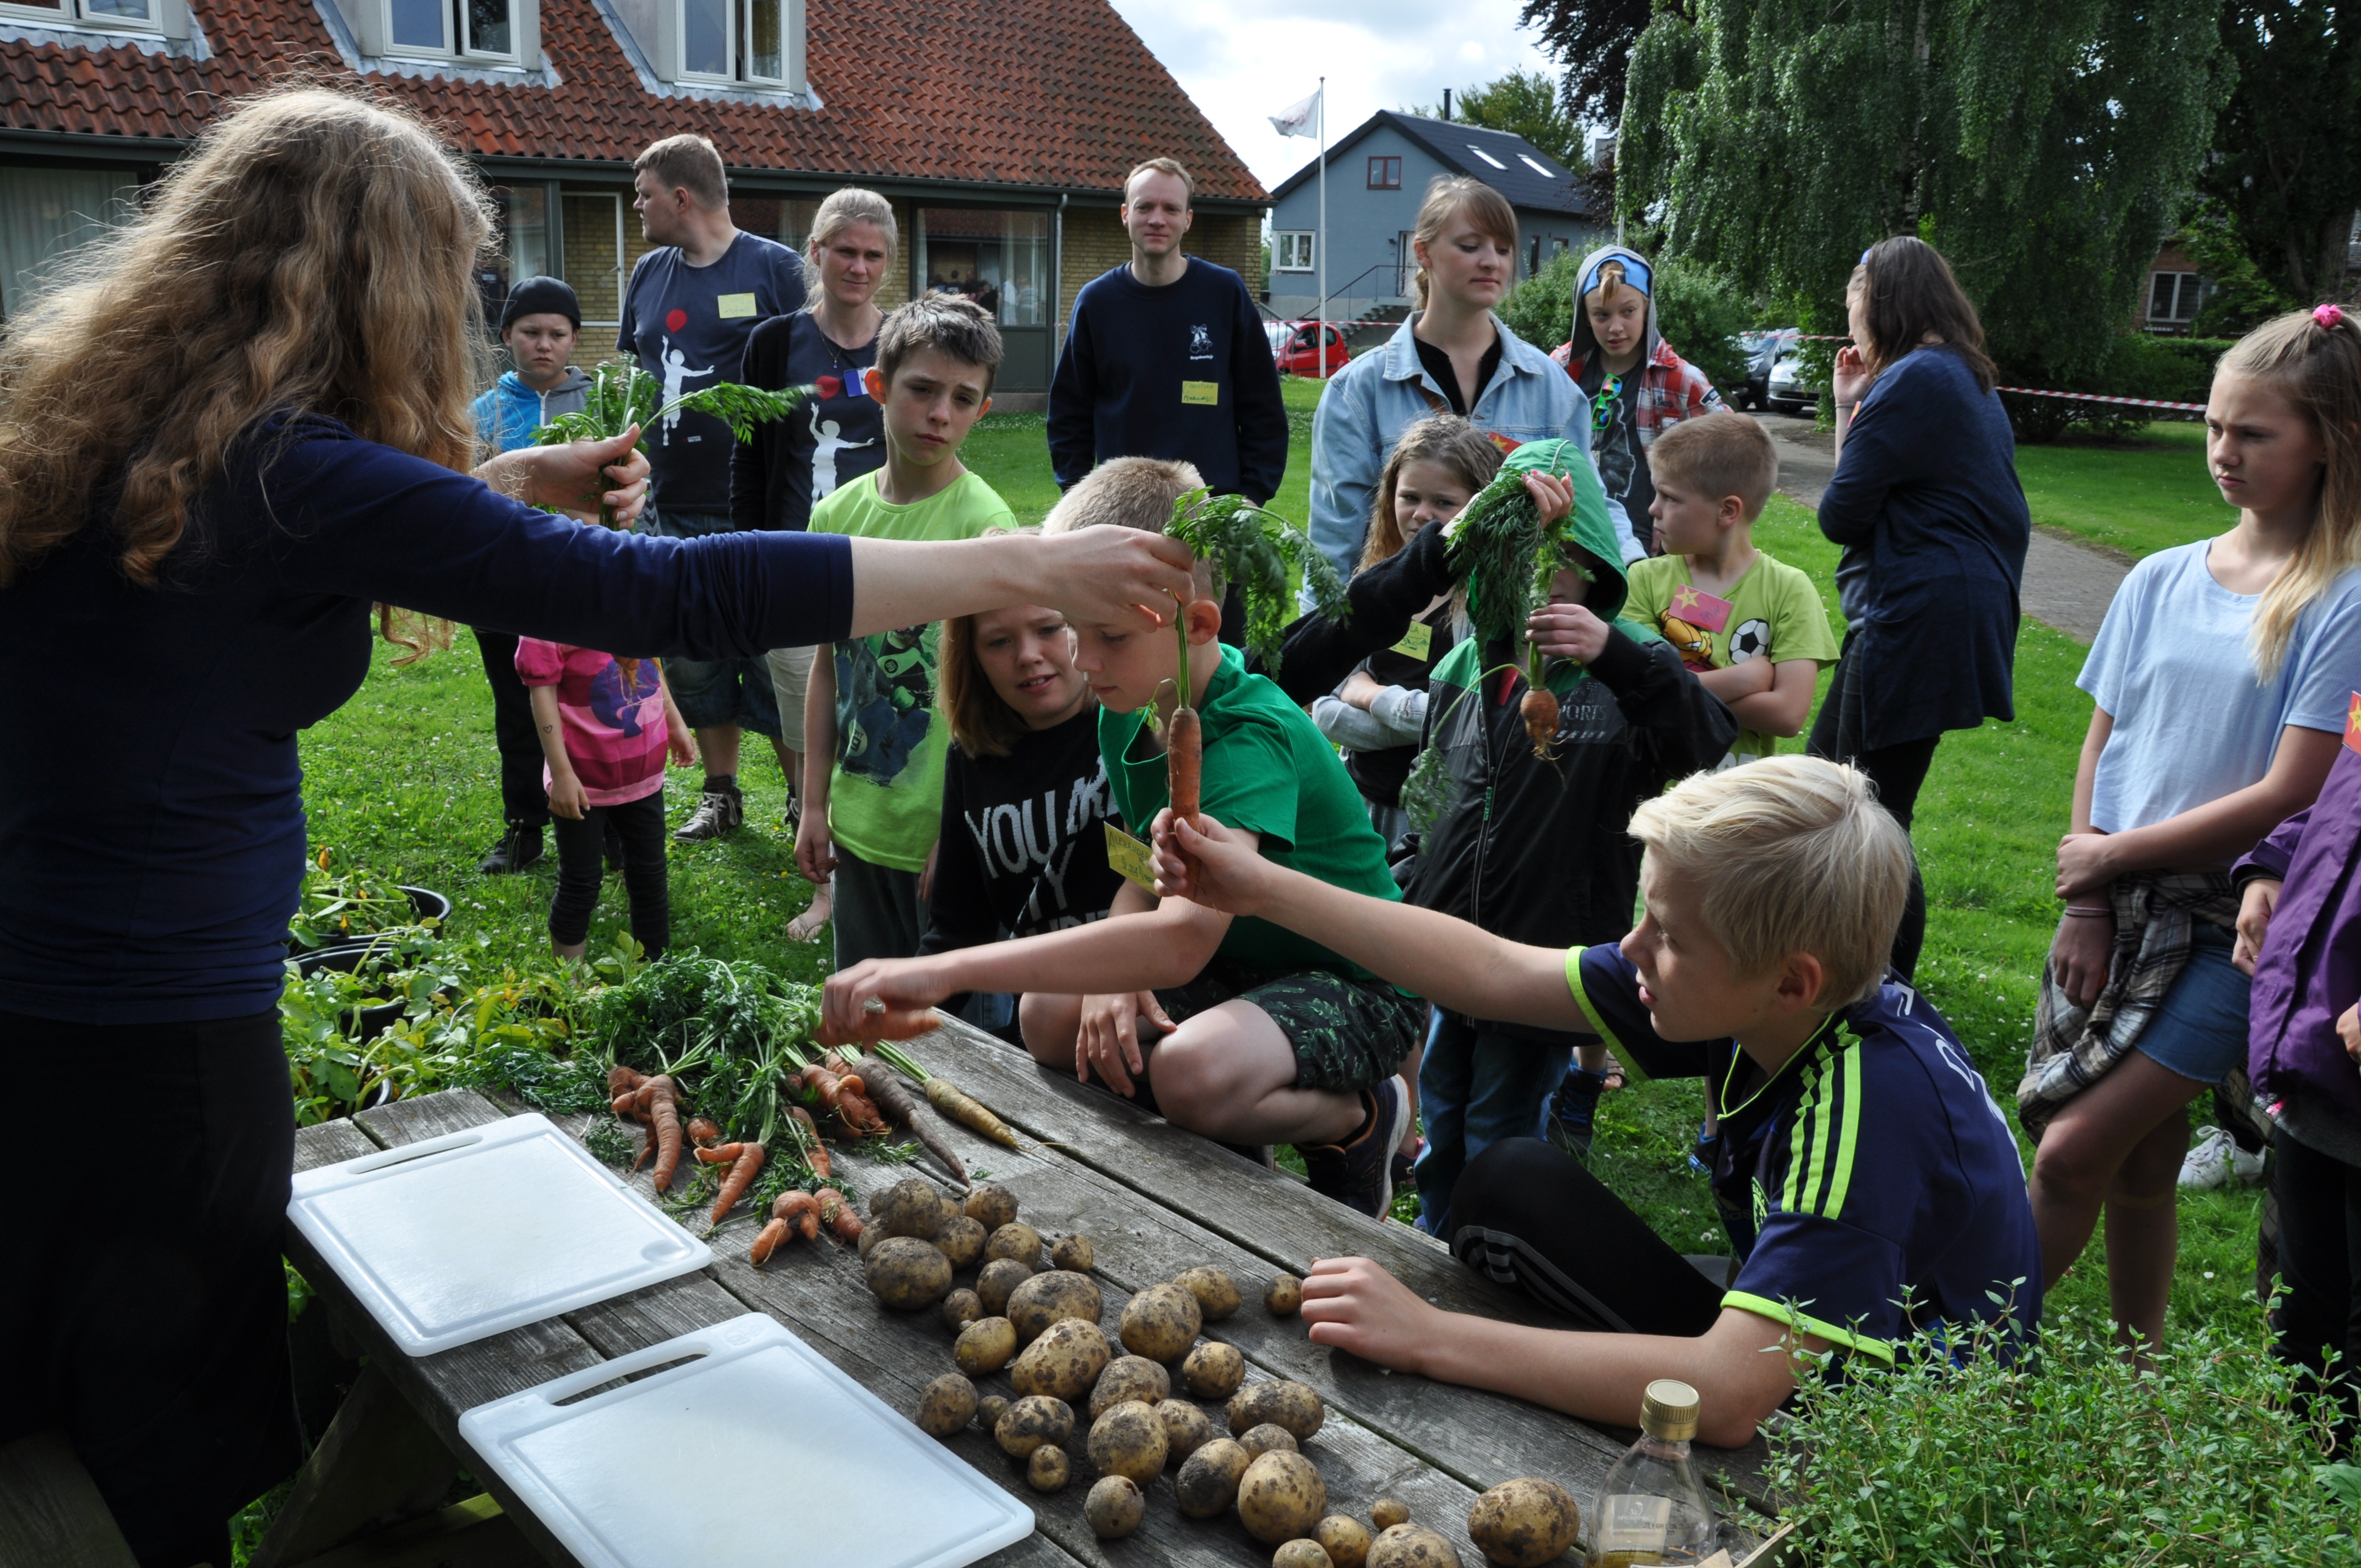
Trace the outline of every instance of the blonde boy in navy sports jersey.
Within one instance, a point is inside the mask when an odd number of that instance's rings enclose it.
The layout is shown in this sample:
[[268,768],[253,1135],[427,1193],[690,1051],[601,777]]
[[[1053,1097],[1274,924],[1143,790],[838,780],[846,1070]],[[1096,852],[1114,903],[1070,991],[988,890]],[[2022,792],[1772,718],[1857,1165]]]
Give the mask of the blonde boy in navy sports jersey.
[[1728,1061],[1713,1089],[1723,1122],[1712,1184],[1737,1254],[1734,1275],[1708,1280],[1570,1157],[1533,1138],[1498,1142],[1470,1164],[1455,1196],[1452,1246],[1464,1262],[1602,1332],[1559,1332],[1455,1314],[1428,1304],[1368,1259],[1326,1259],[1305,1278],[1302,1313],[1312,1337],[1393,1368],[1523,1396],[1588,1420],[1628,1425],[1651,1379],[1677,1376],[1705,1393],[1698,1436],[1713,1445],[1741,1445],[1795,1387],[1791,1358],[1766,1349],[1838,1350],[1889,1364],[1913,1336],[1994,1322],[2000,1354],[2013,1354],[2038,1320],[2039,1252],[2013,1134],[1957,1039],[1922,996],[1882,978],[1910,876],[1909,843],[1859,772],[1815,758],[1784,756],[1688,780],[1635,811],[1631,829],[1644,844],[1642,921],[1620,945],[1562,951],[1506,942],[1450,916],[1321,884],[1246,851],[1218,825],[1204,834],[1157,819],[1159,894],[1286,927],[1436,1004],[1482,1016],[1598,1035],[1636,1072],[1694,1077]]

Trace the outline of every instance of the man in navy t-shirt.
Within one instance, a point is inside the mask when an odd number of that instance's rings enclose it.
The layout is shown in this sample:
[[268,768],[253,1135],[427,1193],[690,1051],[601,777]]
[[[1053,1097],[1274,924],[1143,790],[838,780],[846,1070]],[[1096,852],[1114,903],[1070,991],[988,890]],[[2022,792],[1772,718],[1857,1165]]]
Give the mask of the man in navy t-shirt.
[[[634,267],[622,303],[617,347],[635,355],[640,369],[660,378],[659,406],[717,384],[739,381],[745,342],[758,322],[800,309],[806,294],[801,258],[776,241],[741,232],[730,222],[724,165],[709,140],[685,134],[653,143],[635,160],[635,205],[653,248]],[[743,822],[743,801],[736,779],[742,728],[755,728],[781,749],[781,730],[766,661],[761,657],[716,663],[670,658],[665,670],[675,703],[695,731],[708,776],[698,806],[675,837],[686,842],[718,837]],[[652,499],[642,528],[675,538],[730,532],[731,433],[726,422],[710,415],[679,411],[642,433],[652,469]],[[782,750],[780,766],[793,777],[792,765]]]

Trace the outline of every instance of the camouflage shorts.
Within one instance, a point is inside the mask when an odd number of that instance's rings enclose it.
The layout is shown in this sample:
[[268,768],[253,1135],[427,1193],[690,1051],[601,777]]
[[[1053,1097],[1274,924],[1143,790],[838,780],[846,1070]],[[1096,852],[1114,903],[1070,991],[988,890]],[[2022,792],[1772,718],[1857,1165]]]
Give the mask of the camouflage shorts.
[[1246,1001],[1269,1015],[1290,1042],[1297,1060],[1296,1088],[1352,1092],[1390,1078],[1426,1036],[1426,1004],[1383,981],[1312,970],[1264,978],[1217,960],[1185,985],[1156,992],[1158,1000],[1176,1024],[1228,1001]]

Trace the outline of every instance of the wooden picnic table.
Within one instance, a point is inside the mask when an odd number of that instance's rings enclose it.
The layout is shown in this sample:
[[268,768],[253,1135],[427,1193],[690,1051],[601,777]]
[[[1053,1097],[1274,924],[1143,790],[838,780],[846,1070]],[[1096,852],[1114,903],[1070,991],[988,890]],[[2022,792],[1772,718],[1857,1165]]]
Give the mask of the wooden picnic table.
[[[912,1057],[987,1103],[1022,1135],[1016,1151],[943,1123],[961,1158],[1018,1195],[1022,1219],[1050,1237],[1075,1231],[1092,1237],[1109,1335],[1129,1294],[1201,1263],[1227,1267],[1247,1299],[1237,1313],[1203,1330],[1242,1351],[1251,1380],[1294,1377],[1320,1391],[1329,1420],[1304,1450],[1324,1475],[1331,1509],[1366,1519],[1376,1498],[1393,1496],[1455,1542],[1469,1568],[1483,1563],[1465,1535],[1469,1507],[1481,1490],[1520,1475],[1564,1484],[1587,1511],[1593,1489],[1636,1433],[1591,1426],[1532,1403],[1405,1375],[1311,1343],[1300,1318],[1273,1318],[1259,1303],[1263,1286],[1280,1270],[1301,1276],[1319,1257],[1367,1255],[1440,1306],[1524,1322],[1564,1325],[1529,1299],[1471,1273],[1435,1243],[1398,1223],[1374,1221],[1116,1098],[1049,1072],[1006,1045],[955,1021],[906,1045]],[[755,1310],[771,1315],[892,1407],[909,1410],[925,1384],[950,1369],[950,1336],[936,1312],[892,1313],[869,1294],[854,1250],[826,1242],[791,1245],[757,1270],[746,1252],[759,1217],[749,1214],[709,1237],[716,1261],[706,1270],[428,1357],[402,1355],[291,1225],[287,1251],[349,1337],[371,1353],[371,1393],[390,1409],[374,1435],[341,1417],[343,1464],[324,1442],[296,1491],[280,1535],[326,1545],[349,1519],[389,1517],[401,1487],[435,1486],[431,1462],[423,1482],[384,1456],[431,1433],[454,1463],[466,1464],[505,1508],[511,1527],[555,1565],[574,1561],[466,1449],[456,1421],[468,1409]],[[1039,1495],[979,1428],[948,1440],[959,1455],[1035,1510],[1038,1532],[986,1561],[1010,1568],[1160,1563],[1260,1568],[1272,1555],[1231,1518],[1196,1521],[1178,1513],[1169,1478],[1150,1488],[1147,1519],[1131,1538],[1100,1542],[1084,1524],[1086,1417],[1071,1442],[1074,1480],[1060,1494]],[[296,1163],[301,1170],[438,1136],[513,1113],[470,1091],[407,1099],[299,1133]],[[1743,1450],[1697,1450],[1726,1510],[1767,1529],[1763,1442]],[[864,1210],[871,1192],[912,1172],[944,1181],[932,1159],[894,1168],[856,1156],[839,1159]],[[978,1380],[980,1392],[1010,1394],[1006,1373]],[[551,1118],[581,1137],[597,1117]],[[285,1563],[306,1556],[301,1546],[268,1554]]]

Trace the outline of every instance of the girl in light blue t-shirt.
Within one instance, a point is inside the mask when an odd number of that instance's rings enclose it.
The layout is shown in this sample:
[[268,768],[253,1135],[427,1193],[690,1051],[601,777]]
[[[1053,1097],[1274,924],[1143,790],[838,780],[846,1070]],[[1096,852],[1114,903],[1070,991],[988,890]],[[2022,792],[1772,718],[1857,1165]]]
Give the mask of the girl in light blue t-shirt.
[[2071,824],[2058,850],[2057,892],[2067,905],[2044,976],[2032,1058],[2018,1096],[2023,1122],[2040,1139],[2030,1190],[2050,1286],[2083,1250],[2104,1204],[2111,1298],[2121,1328],[2158,1342],[2177,1251],[2176,1180],[2188,1139],[2187,1104],[2245,1063],[2251,952],[2238,943],[2239,905],[2228,867],[2288,815],[2312,804],[2335,755],[2361,676],[2361,325],[2325,307],[2280,318],[2239,342],[2218,365],[2206,415],[2208,466],[2239,521],[2225,535],[2150,555],[2124,582],[2077,683],[2096,704],[2077,775]]

